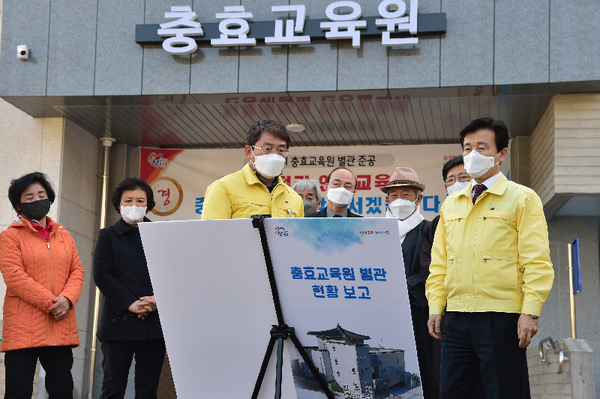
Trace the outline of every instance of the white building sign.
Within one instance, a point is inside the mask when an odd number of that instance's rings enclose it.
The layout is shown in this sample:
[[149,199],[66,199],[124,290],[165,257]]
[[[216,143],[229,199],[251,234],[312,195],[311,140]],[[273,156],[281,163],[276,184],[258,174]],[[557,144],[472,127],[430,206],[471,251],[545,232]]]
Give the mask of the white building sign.
[[[255,46],[262,41],[267,45],[288,45],[311,44],[311,39],[322,38],[329,40],[351,40],[353,48],[360,48],[361,37],[379,37],[383,46],[401,46],[418,44],[420,34],[437,34],[444,33],[446,28],[445,14],[418,14],[418,0],[382,0],[378,7],[379,17],[363,17],[361,5],[354,1],[337,1],[329,4],[324,11],[328,19],[314,20],[308,19],[306,6],[301,4],[274,6],[270,7],[276,19],[282,12],[290,16],[269,21],[254,21],[252,12],[243,6],[225,6],[224,11],[214,14],[219,23],[205,23],[204,30],[196,13],[189,6],[173,6],[170,11],[165,12],[165,18],[172,20],[158,25],[137,25],[136,30],[136,42],[141,44],[162,42],[164,50],[175,55],[187,55],[197,50],[198,43],[207,44],[213,47],[248,47]],[[215,34],[218,25],[219,34]]]
[[169,53],[177,55],[183,55],[193,53],[197,48],[197,42],[190,37],[203,35],[203,31],[200,23],[195,21],[197,17],[196,13],[192,11],[190,7],[185,7],[173,6],[170,12],[165,13],[165,17],[170,19],[177,18],[174,20],[160,25],[161,29],[158,29],[158,34],[162,37],[169,37],[163,43],[163,48]]

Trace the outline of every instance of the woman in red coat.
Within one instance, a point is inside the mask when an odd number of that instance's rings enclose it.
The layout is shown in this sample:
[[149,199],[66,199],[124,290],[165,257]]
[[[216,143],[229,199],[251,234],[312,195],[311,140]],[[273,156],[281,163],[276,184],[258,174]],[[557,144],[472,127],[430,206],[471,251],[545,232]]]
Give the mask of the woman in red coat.
[[46,387],[50,398],[73,398],[73,381],[71,373],[73,362],[72,348],[80,345],[74,307],[81,293],[84,273],[73,239],[63,226],[46,216],[55,198],[55,194],[44,173],[34,172],[12,181],[7,194],[19,218],[0,234],[0,269],[7,287],[4,305],[4,315],[0,351],[5,352],[5,399],[22,398],[31,398],[35,371],[38,358],[46,373]]

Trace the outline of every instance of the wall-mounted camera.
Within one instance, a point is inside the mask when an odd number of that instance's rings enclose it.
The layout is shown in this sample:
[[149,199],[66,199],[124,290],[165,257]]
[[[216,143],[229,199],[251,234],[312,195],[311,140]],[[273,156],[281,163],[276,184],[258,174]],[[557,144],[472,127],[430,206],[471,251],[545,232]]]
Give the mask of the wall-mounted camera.
[[29,56],[29,50],[27,46],[28,45],[18,45],[17,48],[17,57],[20,59],[24,60],[28,60]]

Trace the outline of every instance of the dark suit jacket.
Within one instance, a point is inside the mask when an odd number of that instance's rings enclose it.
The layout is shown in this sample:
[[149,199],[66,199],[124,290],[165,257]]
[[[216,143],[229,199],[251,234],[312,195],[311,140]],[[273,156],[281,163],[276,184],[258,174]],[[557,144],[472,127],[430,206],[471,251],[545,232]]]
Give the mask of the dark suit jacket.
[[423,234],[423,243],[420,256],[420,273],[423,281],[425,282],[429,275],[429,266],[431,262],[431,251],[433,243],[435,233],[440,217],[438,214],[430,223],[424,231]]
[[427,309],[428,303],[425,294],[425,285],[420,273],[420,256],[423,243],[423,234],[430,222],[424,219],[420,224],[408,233],[401,245],[402,249],[405,271],[411,304],[422,309]]
[[[327,217],[327,207],[326,207],[319,211],[306,216],[304,217]],[[347,209],[347,217],[360,217],[362,218],[363,216],[356,214]]]
[[97,336],[101,340],[131,341],[163,338],[158,311],[152,312],[143,320],[126,309],[140,297],[154,295],[140,236],[139,229],[128,225],[123,219],[119,219],[115,224],[100,231],[94,254],[93,265],[94,280],[103,295],[102,306]]

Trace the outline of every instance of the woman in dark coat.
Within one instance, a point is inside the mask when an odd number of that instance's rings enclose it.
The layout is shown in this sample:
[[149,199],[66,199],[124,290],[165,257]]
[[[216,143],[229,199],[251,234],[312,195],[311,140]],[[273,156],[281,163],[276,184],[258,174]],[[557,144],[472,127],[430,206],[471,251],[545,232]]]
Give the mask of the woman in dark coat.
[[121,182],[112,193],[112,202],[115,208],[122,216],[115,224],[100,231],[94,254],[94,280],[103,295],[103,300],[97,337],[101,342],[103,357],[102,364],[104,375],[100,399],[123,398],[126,390],[128,374],[133,359],[135,355],[135,399],[155,399],[165,353],[165,345],[155,300],[137,223],[150,222],[145,216],[155,205],[152,190],[145,180],[138,178],[128,178]]

